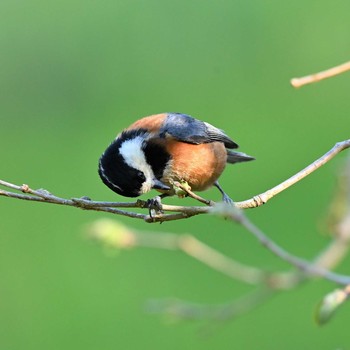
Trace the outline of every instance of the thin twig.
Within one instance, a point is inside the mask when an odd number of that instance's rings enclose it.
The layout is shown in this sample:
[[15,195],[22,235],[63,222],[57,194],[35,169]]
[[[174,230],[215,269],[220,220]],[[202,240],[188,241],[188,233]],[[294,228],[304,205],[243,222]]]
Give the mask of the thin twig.
[[[200,261],[204,264],[232,278],[235,278],[250,284],[265,284],[274,289],[287,289],[294,285],[300,281],[299,275],[290,276],[287,277],[285,273],[281,274],[275,273],[275,274],[264,272],[263,270],[248,266],[231,259],[192,236],[186,235],[177,237],[169,233],[163,233],[159,235],[131,230],[114,221],[109,221],[103,220],[104,226],[99,222],[92,226],[93,237],[97,237],[101,241],[118,248],[124,248],[124,242],[128,242],[127,247],[136,246],[144,246],[147,241],[147,247],[152,247],[159,248],[159,237],[162,236],[162,245],[167,242],[166,246],[175,249],[180,250],[193,258]],[[226,205],[222,209],[217,207],[217,213],[240,224],[248,230],[251,234],[257,238],[259,242],[274,254],[298,269],[303,276],[312,277],[322,277],[340,285],[346,285],[350,284],[350,276],[342,275],[327,270],[327,265],[325,259],[319,256],[314,264],[310,262],[293,255],[285,250],[271,239],[245,216],[241,210]],[[119,239],[127,235],[128,239]],[[325,257],[327,253],[326,251],[321,254]],[[129,242],[133,242],[131,246]]]
[[293,255],[285,250],[280,246],[273,241],[261,230],[256,226],[242,213],[241,214],[238,222],[257,238],[259,242],[274,254],[283,260],[287,262],[298,269],[304,274],[310,276],[315,276],[322,277],[337,284],[342,285],[346,285],[350,284],[350,276],[345,275],[341,275],[330,271],[316,264],[310,263],[309,261],[305,260]]
[[294,78],[290,80],[291,85],[295,88],[298,88],[308,84],[317,82],[343,73],[350,70],[350,61],[345,63],[331,68],[327,70],[306,76],[298,78]]
[[171,250],[177,250],[182,252],[196,260],[231,278],[239,280],[248,284],[256,285],[268,280],[270,274],[260,269],[246,265],[226,256],[193,236],[188,234],[179,235],[166,232],[158,233],[139,231],[127,227],[120,223],[110,219],[99,219],[89,226],[89,236],[98,240],[107,245],[117,249],[134,248],[144,247]]
[[274,187],[260,194],[255,196],[251,199],[239,202],[235,202],[236,207],[243,209],[250,208],[255,208],[264,204],[276,195],[280,193],[301,180],[312,173],[319,168],[324,165],[342,151],[350,147],[350,139],[344,141],[336,143],[333,148],[318,159],[302,170],[288,179]]
[[[273,291],[266,288],[261,288],[236,300],[227,303],[214,305],[206,305],[195,303],[173,298],[149,300],[146,306],[146,312],[157,314],[162,314],[172,318],[184,320],[205,320],[211,322],[216,321],[224,322],[228,320],[231,320],[254,309],[260,305],[273,295]],[[214,324],[210,322],[209,326],[212,327]]]

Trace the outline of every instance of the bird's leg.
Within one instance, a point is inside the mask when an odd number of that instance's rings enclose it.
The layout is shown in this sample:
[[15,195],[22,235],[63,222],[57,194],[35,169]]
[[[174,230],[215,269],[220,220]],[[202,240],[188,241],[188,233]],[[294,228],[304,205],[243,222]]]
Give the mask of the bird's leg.
[[228,204],[233,205],[234,203],[232,199],[225,193],[223,189],[220,185],[218,181],[215,181],[214,184],[215,188],[216,186],[221,193],[222,195],[222,201]]

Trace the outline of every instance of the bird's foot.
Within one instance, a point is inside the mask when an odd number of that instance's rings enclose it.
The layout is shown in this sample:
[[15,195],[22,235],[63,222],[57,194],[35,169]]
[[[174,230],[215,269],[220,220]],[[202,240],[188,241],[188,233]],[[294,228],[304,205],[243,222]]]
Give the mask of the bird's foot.
[[225,193],[223,193],[222,200],[224,203],[230,205],[234,205],[234,201]]
[[147,200],[146,205],[149,210],[149,214],[151,218],[155,217],[155,216],[163,214],[161,199],[160,195],[155,197]]

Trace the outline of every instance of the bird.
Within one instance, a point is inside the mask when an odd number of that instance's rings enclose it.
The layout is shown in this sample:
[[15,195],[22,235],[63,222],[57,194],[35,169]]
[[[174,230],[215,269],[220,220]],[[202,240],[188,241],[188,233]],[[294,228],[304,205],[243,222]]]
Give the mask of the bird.
[[104,184],[119,195],[127,197],[138,197],[154,189],[161,193],[160,198],[176,195],[175,182],[187,183],[192,191],[204,191],[215,185],[221,193],[223,202],[233,203],[231,199],[217,181],[224,170],[227,163],[232,164],[256,159],[242,152],[232,151],[239,146],[220,129],[206,122],[182,113],[160,113],[139,119],[121,132],[110,144],[99,159],[98,172]]

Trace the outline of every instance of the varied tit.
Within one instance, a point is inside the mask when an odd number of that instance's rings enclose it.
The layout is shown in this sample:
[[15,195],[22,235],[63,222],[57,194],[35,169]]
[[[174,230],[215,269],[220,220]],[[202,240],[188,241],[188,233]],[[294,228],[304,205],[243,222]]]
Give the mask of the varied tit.
[[174,195],[175,191],[173,186],[174,182],[186,182],[193,191],[203,191],[214,185],[219,189],[223,196],[223,201],[231,201],[222,189],[217,181],[225,167],[226,163],[235,163],[253,160],[254,158],[240,152],[231,151],[239,146],[221,130],[208,123],[198,120],[188,115],[177,113],[164,113],[146,117],[138,120],[119,134],[102,155],[99,161],[99,174],[105,185],[118,194],[128,197],[136,197],[155,189],[162,193],[162,197]]

